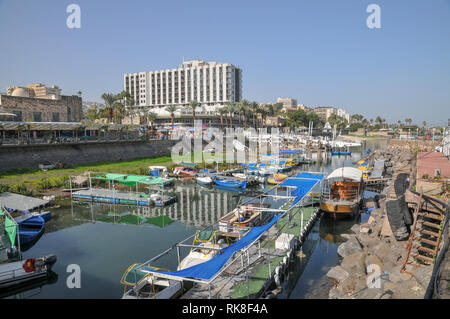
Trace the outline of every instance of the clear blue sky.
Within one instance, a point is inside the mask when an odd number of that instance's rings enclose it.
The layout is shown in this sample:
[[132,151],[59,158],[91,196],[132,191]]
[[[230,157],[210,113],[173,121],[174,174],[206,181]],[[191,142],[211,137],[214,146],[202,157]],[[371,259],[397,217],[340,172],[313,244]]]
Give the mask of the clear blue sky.
[[[182,57],[234,63],[243,69],[243,98],[264,103],[275,102],[277,97],[292,97],[309,106],[333,105],[372,119],[379,115],[392,123],[410,117],[416,123],[444,125],[450,116],[450,0],[415,1],[347,0],[284,1],[246,0],[115,1],[101,0],[0,0],[0,91],[5,91],[7,86],[41,82],[49,85],[58,84],[65,94],[74,94],[80,89],[84,100],[101,102],[100,95],[105,92],[120,92],[123,88],[123,74],[127,73],[172,68],[181,63]],[[66,28],[66,8],[71,2],[81,6],[81,29]],[[381,6],[381,29],[368,29],[366,8],[371,2]]]

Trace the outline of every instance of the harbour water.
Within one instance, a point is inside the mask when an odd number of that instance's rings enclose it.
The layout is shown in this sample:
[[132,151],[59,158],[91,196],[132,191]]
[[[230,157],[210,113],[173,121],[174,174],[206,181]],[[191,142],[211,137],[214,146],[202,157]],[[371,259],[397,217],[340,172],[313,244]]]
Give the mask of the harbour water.
[[[121,214],[134,211],[137,207],[116,206],[84,203],[60,202],[61,207],[52,210],[52,218],[46,225],[46,231],[36,244],[23,253],[24,258],[39,257],[48,254],[56,254],[58,259],[53,268],[55,276],[48,281],[22,291],[17,291],[8,298],[121,298],[123,290],[120,280],[123,273],[132,263],[145,261],[163,251],[207,225],[212,224],[238,204],[239,198],[235,193],[222,190],[211,190],[200,187],[191,180],[175,184],[175,190],[178,194],[178,203],[162,208],[148,208],[134,213],[143,217],[131,219],[121,218]],[[315,225],[304,245],[303,251],[305,256],[294,265],[280,298],[291,298],[326,297],[323,293],[326,289],[323,278],[330,267],[335,266],[339,260],[336,247],[343,241],[341,234],[349,231],[355,221],[342,221],[335,223],[322,217]],[[365,154],[367,150],[384,147],[384,142],[365,142],[362,148],[354,151],[351,156],[332,157],[322,164],[303,165],[298,171],[322,171],[329,172],[338,167],[351,166]],[[73,265],[79,266],[81,273],[80,288],[69,288],[72,279]],[[176,269],[175,259],[166,258],[158,266],[172,269]]]

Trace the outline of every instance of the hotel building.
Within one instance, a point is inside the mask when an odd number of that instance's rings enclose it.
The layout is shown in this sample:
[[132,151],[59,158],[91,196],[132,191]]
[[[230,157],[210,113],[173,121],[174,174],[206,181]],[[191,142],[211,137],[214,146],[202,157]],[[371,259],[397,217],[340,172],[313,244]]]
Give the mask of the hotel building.
[[164,70],[146,72],[132,73],[124,75],[124,90],[130,93],[135,102],[136,106],[164,107],[172,104],[177,105],[187,105],[194,100],[204,105],[212,105],[223,104],[227,102],[239,102],[242,97],[242,70],[236,66],[229,63],[208,62],[197,59],[190,61],[185,61],[176,68]]

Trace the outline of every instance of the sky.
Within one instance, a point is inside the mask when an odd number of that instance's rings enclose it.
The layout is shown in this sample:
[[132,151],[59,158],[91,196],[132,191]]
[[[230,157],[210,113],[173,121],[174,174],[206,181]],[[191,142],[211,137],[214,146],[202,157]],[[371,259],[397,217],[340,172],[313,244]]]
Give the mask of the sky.
[[[0,92],[5,92],[8,86],[43,83],[48,86],[58,85],[66,96],[82,91],[83,100],[102,102],[100,97],[104,92],[118,93],[123,90],[123,74],[173,68],[181,64],[183,58],[232,63],[243,69],[243,98],[262,103],[275,103],[278,97],[291,97],[310,107],[333,106],[374,119],[379,115],[392,124],[410,117],[415,124],[446,125],[450,115],[450,0],[369,0],[291,0],[239,0],[167,0],[163,1],[143,0],[120,1],[116,0],[0,0]],[[68,29],[66,22],[69,15],[65,10],[73,2],[81,7],[81,28]],[[366,11],[368,4],[377,4],[380,8],[381,28],[368,29],[366,21],[370,14]]]

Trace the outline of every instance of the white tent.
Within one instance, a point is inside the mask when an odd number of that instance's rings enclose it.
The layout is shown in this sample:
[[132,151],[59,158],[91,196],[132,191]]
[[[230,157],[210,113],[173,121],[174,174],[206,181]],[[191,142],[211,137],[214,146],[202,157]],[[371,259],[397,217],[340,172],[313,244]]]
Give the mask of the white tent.
[[330,174],[328,175],[326,179],[337,178],[349,179],[360,182],[362,178],[362,171],[356,168],[352,167],[343,167],[335,170]]

